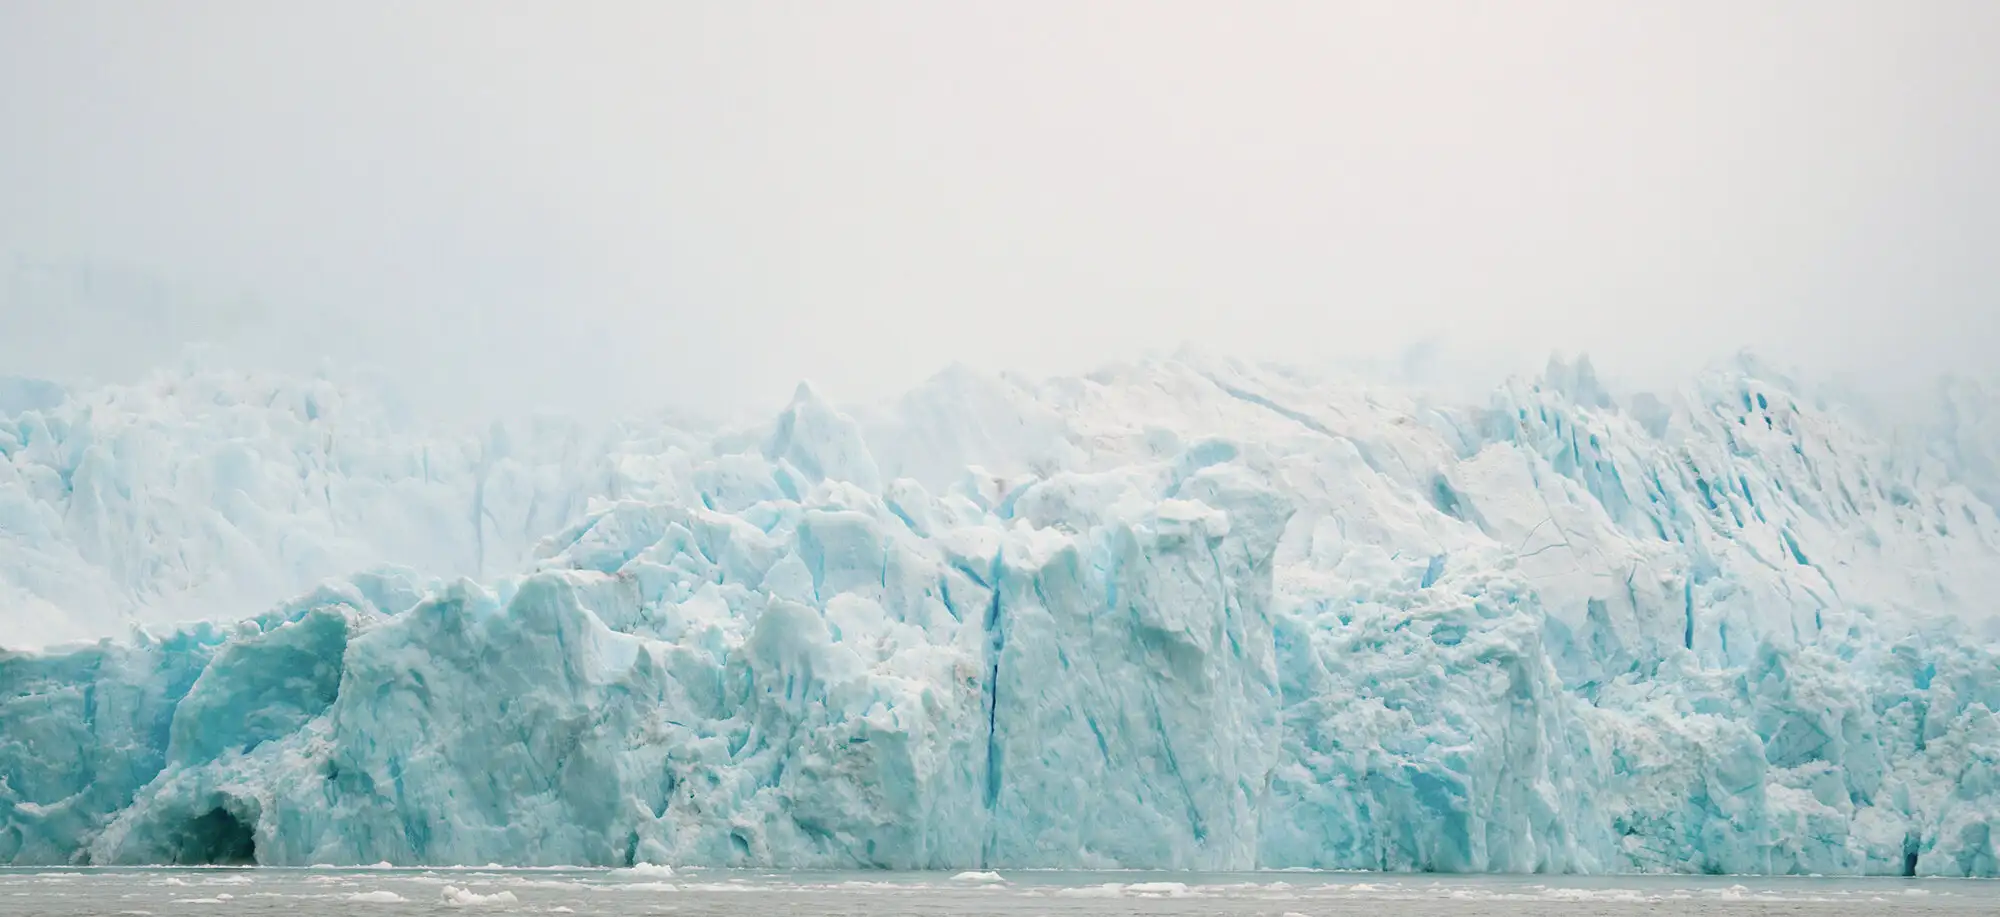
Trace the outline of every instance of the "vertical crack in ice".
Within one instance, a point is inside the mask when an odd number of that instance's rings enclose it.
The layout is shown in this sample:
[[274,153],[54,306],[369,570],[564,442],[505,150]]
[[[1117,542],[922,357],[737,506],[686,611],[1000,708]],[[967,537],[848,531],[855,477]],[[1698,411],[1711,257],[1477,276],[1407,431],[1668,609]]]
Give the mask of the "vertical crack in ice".
[[989,812],[996,806],[1002,783],[1002,751],[997,727],[1000,698],[999,676],[1005,639],[1002,611],[1002,591],[1003,579],[1002,554],[996,553],[992,565],[991,582],[992,596],[984,621],[989,659],[985,685],[987,733],[984,803]]
[[1185,811],[1185,817],[1195,843],[1199,845],[1206,843],[1207,828],[1194,794],[1181,767],[1174,748],[1173,736],[1166,727],[1160,708],[1157,690],[1149,685],[1146,694],[1150,723],[1162,753],[1162,761],[1179,792]]

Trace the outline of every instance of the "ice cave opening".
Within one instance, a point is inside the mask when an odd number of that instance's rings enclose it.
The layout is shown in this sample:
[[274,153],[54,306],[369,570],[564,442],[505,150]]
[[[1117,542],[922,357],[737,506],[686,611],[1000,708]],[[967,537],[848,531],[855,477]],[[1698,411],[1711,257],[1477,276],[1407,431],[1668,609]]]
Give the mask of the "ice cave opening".
[[176,865],[256,865],[254,828],[223,807],[218,806],[191,820],[178,832],[173,844],[171,862]]

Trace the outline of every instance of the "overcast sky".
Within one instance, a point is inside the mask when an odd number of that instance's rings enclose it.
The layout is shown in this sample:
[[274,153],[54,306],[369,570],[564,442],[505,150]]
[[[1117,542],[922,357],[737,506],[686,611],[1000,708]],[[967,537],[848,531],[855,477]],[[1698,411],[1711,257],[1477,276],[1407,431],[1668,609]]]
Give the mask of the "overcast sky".
[[122,378],[195,338],[222,337],[244,363],[378,362],[445,404],[591,409],[671,402],[777,404],[802,376],[846,400],[889,395],[953,361],[1049,374],[1194,343],[1212,352],[1306,363],[1392,354],[1435,337],[1467,368],[1537,364],[1550,350],[1586,350],[1613,376],[1656,379],[1745,346],[1810,369],[1903,378],[1945,369],[1986,371],[2000,322],[2000,2],[1417,3],[1261,2],[558,3],[22,3],[0,9],[0,372]]

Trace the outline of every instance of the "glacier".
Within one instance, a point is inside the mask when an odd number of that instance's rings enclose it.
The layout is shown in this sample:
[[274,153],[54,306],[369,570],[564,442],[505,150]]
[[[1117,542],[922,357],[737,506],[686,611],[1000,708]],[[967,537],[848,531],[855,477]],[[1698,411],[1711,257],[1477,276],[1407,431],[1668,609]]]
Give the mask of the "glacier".
[[1889,427],[1749,357],[1666,394],[1612,394],[1586,361],[1558,361],[1472,405],[1276,367],[1183,354],[1050,381],[951,369],[889,405],[841,409],[805,385],[775,418],[743,423],[635,422],[598,428],[544,417],[456,435],[421,428],[375,398],[332,381],[182,370],[135,385],[72,391],[21,382],[0,392],[0,666],[0,863],[124,863],[678,865],[972,869],[1032,867],[2000,875],[2000,516],[2000,433],[1986,388],[1955,381],[1916,430]]

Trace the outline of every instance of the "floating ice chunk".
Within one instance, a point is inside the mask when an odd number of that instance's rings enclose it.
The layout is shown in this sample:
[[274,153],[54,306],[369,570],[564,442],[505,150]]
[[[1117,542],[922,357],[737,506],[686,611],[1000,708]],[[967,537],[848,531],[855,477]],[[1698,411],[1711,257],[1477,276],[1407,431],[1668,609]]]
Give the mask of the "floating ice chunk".
[[441,891],[440,902],[445,905],[458,907],[467,906],[517,904],[519,899],[512,892],[503,890],[489,894],[480,894],[469,889],[446,884]]
[[1118,883],[1105,883],[1097,885],[1061,888],[1056,890],[1055,895],[1059,897],[1100,898],[1112,898],[1119,897],[1124,893],[1125,885]]

